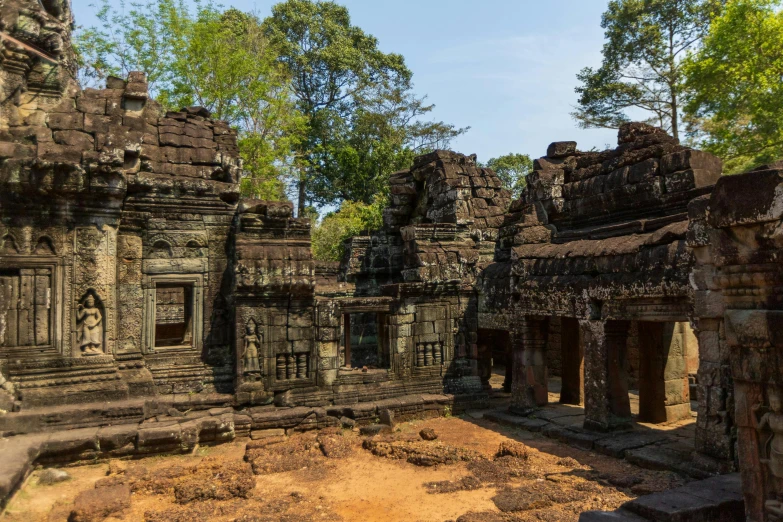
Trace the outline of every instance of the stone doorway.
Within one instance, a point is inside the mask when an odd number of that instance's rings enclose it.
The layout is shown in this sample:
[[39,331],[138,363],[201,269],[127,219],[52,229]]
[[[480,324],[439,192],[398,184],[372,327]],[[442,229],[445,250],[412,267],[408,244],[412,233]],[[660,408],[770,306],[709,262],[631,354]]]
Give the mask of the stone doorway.
[[353,312],[343,314],[342,319],[341,352],[342,366],[352,368],[385,369],[389,368],[389,358],[386,346],[386,314],[375,312]]
[[638,400],[638,421],[650,423],[668,423],[690,418],[692,414],[689,376],[698,366],[698,342],[688,322],[654,322],[638,321],[638,394],[634,397],[635,390],[631,390],[631,401]]
[[478,329],[477,334],[478,356],[478,370],[484,387],[491,389],[496,392],[510,393],[512,380],[512,356],[510,332],[506,330],[484,329]]

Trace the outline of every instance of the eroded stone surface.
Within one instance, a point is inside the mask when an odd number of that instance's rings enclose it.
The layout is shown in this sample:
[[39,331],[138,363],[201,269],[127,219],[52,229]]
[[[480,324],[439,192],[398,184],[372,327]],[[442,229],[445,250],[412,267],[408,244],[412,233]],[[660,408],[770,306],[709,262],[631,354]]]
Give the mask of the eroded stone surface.
[[[605,452],[691,473],[742,469],[747,510],[757,521],[783,512],[783,463],[778,463],[782,394],[778,352],[783,342],[780,285],[781,164],[773,164],[742,175],[721,178],[721,160],[680,144],[660,129],[634,122],[620,128],[615,150],[581,152],[573,141],[554,142],[536,163],[521,197],[514,201],[497,176],[471,156],[434,150],[390,177],[391,202],[380,230],[350,240],[341,266],[312,260],[309,220],[293,216],[293,204],[239,198],[240,162],[235,131],[199,106],[166,112],[150,97],[143,73],[108,79],[106,89],[81,89],[75,79],[70,3],[9,0],[0,5],[0,100],[0,435],[0,452],[13,454],[0,472],[0,498],[6,499],[35,463],[191,451],[197,445],[271,433],[372,425],[449,412],[451,408],[485,404],[493,363],[504,362],[512,414],[491,414],[493,419]],[[633,424],[627,394],[639,387],[641,421],[673,422],[690,416],[691,389],[699,391],[695,454],[684,456],[670,449],[653,459],[653,436],[635,434],[604,438]],[[549,375],[562,376],[561,402],[585,404],[584,429],[535,412],[547,404]],[[340,455],[339,439],[324,439],[328,452]]]

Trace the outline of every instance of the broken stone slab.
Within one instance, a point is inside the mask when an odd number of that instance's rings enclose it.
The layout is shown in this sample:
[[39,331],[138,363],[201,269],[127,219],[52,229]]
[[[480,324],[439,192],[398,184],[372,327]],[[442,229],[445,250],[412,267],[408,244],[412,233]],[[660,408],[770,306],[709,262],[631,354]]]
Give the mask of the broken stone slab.
[[561,158],[566,157],[572,155],[576,152],[576,148],[577,144],[575,141],[566,141],[562,142],[555,142],[550,144],[547,149],[547,158]]
[[623,458],[627,450],[639,448],[665,440],[665,436],[658,433],[650,432],[634,432],[618,433],[611,436],[598,439],[594,442],[594,449],[598,452],[616,458]]
[[362,426],[360,429],[360,435],[365,436],[375,436],[384,433],[388,434],[393,432],[390,426],[382,424],[372,424],[367,426]]
[[283,428],[288,429],[293,428],[301,424],[307,418],[313,414],[314,409],[306,407],[296,407],[292,408],[274,408],[256,413],[252,413],[253,425],[253,429]]
[[48,436],[41,434],[36,435],[18,436],[11,438],[0,438],[0,476],[0,508],[5,505],[11,494],[31,472],[33,464],[38,457],[39,449]]
[[110,452],[131,446],[131,449],[135,449],[135,443],[138,432],[137,424],[128,424],[126,425],[119,425],[103,427],[98,430],[98,441],[101,451],[106,452]]
[[78,457],[82,457],[87,453],[97,453],[100,449],[98,434],[99,428],[84,428],[78,429],[62,431],[51,434],[47,440],[41,445],[40,449],[39,458],[46,460],[68,460]]
[[469,416],[474,419],[479,420],[484,418],[484,414],[485,412],[481,410],[470,410],[465,413]]
[[654,520],[677,522],[681,521],[694,522],[729,522],[745,519],[744,503],[741,491],[741,481],[739,473],[735,473],[690,483],[685,486],[671,490],[640,497],[627,503],[622,507],[641,516]]
[[546,426],[550,424],[547,421],[502,412],[495,411],[485,413],[484,418],[500,424],[524,429],[533,432],[539,432]]
[[620,510],[611,512],[607,511],[588,511],[580,514],[579,522],[646,522],[649,520],[621,508]]
[[557,407],[548,407],[537,410],[529,416],[533,418],[543,419],[548,421],[552,421],[559,418],[577,416],[583,415],[583,412],[579,411],[578,412],[565,410]]
[[437,433],[431,428],[423,428],[419,433],[420,437],[424,440],[429,441],[436,440],[438,437]]
[[595,432],[581,429],[564,428],[554,431],[556,439],[569,445],[587,450],[592,450],[596,442],[607,437],[611,436],[604,433]]
[[262,430],[251,430],[250,435],[251,440],[257,440],[264,439],[272,437],[280,437],[285,436],[285,429],[266,429]]
[[103,520],[110,516],[119,514],[131,506],[131,492],[128,485],[119,485],[88,490],[79,493],[74,502],[74,507],[68,520],[72,522],[95,522]]
[[69,480],[71,478],[70,474],[65,471],[60,469],[49,468],[42,471],[38,476],[38,481],[37,481],[39,485],[51,485]]
[[625,459],[631,463],[643,468],[664,471],[677,471],[695,478],[704,479],[711,475],[707,472],[697,468],[684,458],[681,452],[669,450],[659,445],[655,444],[626,451],[624,455]]
[[355,420],[344,416],[340,418],[340,423],[343,428],[349,429],[353,429],[356,425],[356,421]]
[[393,411],[389,409],[381,410],[379,415],[380,423],[388,426],[393,428],[395,424]]
[[170,426],[158,427],[151,426],[138,431],[138,451],[141,453],[153,453],[171,451],[179,448],[182,441],[182,433],[180,424],[175,424]]
[[744,502],[742,492],[742,482],[740,473],[732,473],[723,475],[711,477],[706,479],[689,483],[679,488],[679,491],[708,500],[719,502]]

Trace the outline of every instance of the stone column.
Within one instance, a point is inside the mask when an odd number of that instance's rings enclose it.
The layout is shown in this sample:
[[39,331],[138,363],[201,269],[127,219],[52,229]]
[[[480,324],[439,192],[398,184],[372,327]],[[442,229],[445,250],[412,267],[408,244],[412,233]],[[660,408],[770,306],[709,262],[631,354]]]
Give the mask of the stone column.
[[547,372],[545,358],[548,332],[547,325],[547,319],[538,317],[525,317],[519,326],[512,333],[513,367],[513,377],[511,389],[512,398],[510,410],[515,413],[528,414],[537,408],[546,405],[548,401]]
[[562,384],[560,402],[564,404],[581,404],[584,399],[584,382],[583,378],[584,368],[584,352],[578,319],[570,318],[561,318],[561,344]]
[[585,428],[599,430],[608,430],[627,426],[631,422],[630,405],[628,394],[628,379],[626,369],[626,349],[629,321],[581,320],[580,324],[584,341],[585,361],[585,424]]
[[[733,388],[732,377],[728,359],[729,348],[725,336],[724,320],[709,318],[700,318],[697,322],[697,335],[699,342],[700,364],[698,372],[698,411],[695,446],[696,450],[699,454],[698,464],[703,468],[721,470],[726,469],[726,464],[734,461],[734,439],[732,432],[734,403],[730,393]],[[697,291],[697,304],[699,299]]]

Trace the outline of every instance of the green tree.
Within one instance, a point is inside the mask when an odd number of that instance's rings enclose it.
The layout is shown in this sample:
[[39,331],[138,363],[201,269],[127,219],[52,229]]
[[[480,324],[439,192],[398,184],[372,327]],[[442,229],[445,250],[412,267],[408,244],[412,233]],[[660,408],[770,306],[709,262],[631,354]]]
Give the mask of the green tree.
[[131,3],[129,11],[122,2],[119,11],[113,9],[107,0],[103,1],[97,15],[103,27],[85,29],[78,33],[76,42],[82,61],[81,78],[88,83],[100,81],[110,74],[125,75],[133,69],[147,72],[151,93],[164,107],[175,110],[184,106],[199,105],[209,109],[214,118],[224,120],[239,130],[239,150],[244,161],[243,194],[268,199],[285,199],[286,177],[296,165],[297,159],[293,152],[304,133],[305,119],[295,108],[287,70],[278,63],[276,51],[269,45],[257,17],[232,9],[222,12],[211,3],[195,2],[192,11],[185,2],[170,0],[151,0],[145,3]]
[[572,115],[583,128],[599,127],[616,128],[631,119],[627,111],[640,112],[648,117],[648,122],[668,130],[675,138],[679,138],[681,121],[683,79],[682,60],[688,51],[696,46],[709,28],[710,20],[719,13],[725,0],[611,0],[602,17],[601,27],[605,29],[606,42],[603,48],[603,60],[599,69],[585,68],[576,75],[581,84],[575,89],[579,96],[578,106]]
[[496,173],[502,182],[504,187],[510,191],[514,199],[519,197],[526,184],[526,177],[533,169],[533,162],[529,155],[517,153],[510,153],[499,157],[490,159],[486,165]]
[[409,91],[399,88],[386,90],[374,89],[369,95],[357,100],[352,111],[341,121],[340,132],[336,133],[328,145],[320,149],[318,163],[321,167],[319,174],[311,180],[310,192],[314,201],[323,204],[338,201],[353,201],[372,204],[377,194],[388,195],[389,188],[388,181],[391,173],[411,166],[414,156],[439,148],[447,148],[451,139],[465,131],[440,122],[427,122],[417,119],[433,109],[433,105],[424,105],[424,100],[416,97]]
[[442,123],[420,123],[417,118],[433,109],[411,94],[411,74],[401,55],[379,51],[377,39],[352,24],[347,8],[330,1],[288,0],[274,6],[270,17],[265,20],[266,34],[278,49],[280,60],[289,69],[298,107],[308,120],[308,135],[297,150],[304,160],[298,179],[298,213],[304,212],[308,201],[319,204],[332,204],[347,200],[370,202],[377,190],[385,190],[385,179],[392,171],[406,166],[420,143],[440,141],[444,143],[464,131]]
[[344,201],[338,211],[327,214],[320,222],[314,225],[312,236],[312,245],[313,255],[316,260],[327,261],[340,261],[344,253],[344,241],[356,235],[365,235],[380,228],[382,224],[382,212],[387,204],[387,199],[381,196],[377,196],[371,205],[358,202]]
[[685,64],[686,81],[689,88],[689,96],[685,111],[702,122],[701,146],[724,159],[727,172],[737,172],[783,157],[783,39],[783,16],[779,0],[730,0],[722,16],[715,20],[700,49],[690,55]]

